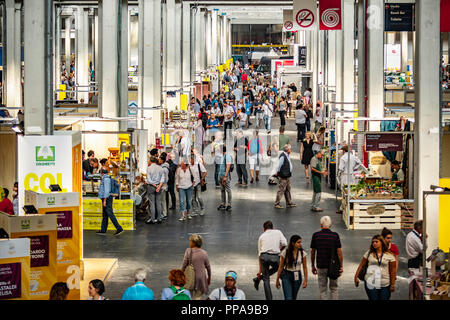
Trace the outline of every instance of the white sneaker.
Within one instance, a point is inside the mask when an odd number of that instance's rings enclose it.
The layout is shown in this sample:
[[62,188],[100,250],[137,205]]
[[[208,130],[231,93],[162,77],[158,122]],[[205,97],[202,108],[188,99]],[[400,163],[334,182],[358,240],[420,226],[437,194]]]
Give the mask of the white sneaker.
[[189,215],[192,217],[195,217],[199,215],[197,213],[193,213]]
[[193,218],[191,217],[193,216],[189,215],[188,214],[187,219],[191,220]]
[[201,210],[200,214],[198,215],[203,216],[205,215],[205,214],[204,210]]
[[182,217],[178,220],[181,221],[185,221],[187,219],[184,217]]

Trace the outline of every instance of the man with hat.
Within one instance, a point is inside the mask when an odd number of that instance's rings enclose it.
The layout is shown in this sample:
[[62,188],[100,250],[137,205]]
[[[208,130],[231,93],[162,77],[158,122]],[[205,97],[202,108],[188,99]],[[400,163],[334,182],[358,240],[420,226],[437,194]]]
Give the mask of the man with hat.
[[223,287],[217,288],[212,291],[208,299],[209,300],[245,300],[246,298],[244,292],[236,287],[237,274],[233,271],[227,271],[225,277],[225,286]]

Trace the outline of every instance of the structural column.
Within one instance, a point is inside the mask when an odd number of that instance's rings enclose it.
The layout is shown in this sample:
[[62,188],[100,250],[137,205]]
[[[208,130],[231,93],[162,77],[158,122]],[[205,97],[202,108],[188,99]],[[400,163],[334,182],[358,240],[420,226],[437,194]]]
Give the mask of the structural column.
[[401,48],[401,70],[402,72],[406,72],[407,71],[408,59],[408,36],[408,32],[400,32]]
[[183,2],[182,5],[182,53],[181,52],[182,58],[182,72],[183,86],[190,85],[191,74],[190,67],[191,69],[190,62],[190,57],[191,47],[190,49],[191,41],[191,29],[190,2]]
[[175,62],[174,66],[175,70],[175,80],[174,84],[182,89],[182,75],[181,77],[182,69],[182,55],[181,44],[182,38],[181,34],[182,30],[182,3],[180,2],[175,4],[175,35],[174,33],[175,39]]
[[[355,29],[354,12],[354,0],[343,0],[343,16],[345,17],[342,22],[343,29],[342,32],[342,69],[341,92],[340,96],[342,100],[338,101],[349,103],[353,103],[356,102],[355,91],[355,76],[354,72],[355,68],[354,47],[354,34]],[[346,138],[350,129],[353,129],[353,122],[346,122],[344,125],[344,132]],[[358,106],[356,104],[346,104],[342,105],[342,109],[349,111],[353,110]],[[352,113],[345,113],[345,116],[352,116]]]
[[67,75],[68,76],[70,72],[71,56],[71,28],[72,24],[71,19],[72,21],[72,16],[69,16],[65,18],[65,62],[66,67]]
[[[440,70],[440,0],[417,0],[416,5],[416,42],[415,71],[416,91],[414,137],[414,181],[416,218],[423,219],[422,202],[422,192],[430,189],[430,185],[439,185],[440,151]],[[426,202],[427,206],[426,229],[429,252],[438,247],[439,233],[439,201],[437,196],[429,196]]]
[[[366,26],[364,2],[360,1],[362,2],[358,2],[358,65],[358,117],[365,117],[366,92],[365,87],[366,83],[365,78],[366,74],[365,73],[366,66],[365,55],[366,57],[365,48],[365,30]],[[364,127],[362,122],[358,122],[358,129],[363,131]]]
[[55,73],[54,71],[55,81],[55,89],[59,89],[59,86],[61,82],[61,27],[61,18],[59,12],[62,9],[59,7],[55,7],[56,12],[54,14],[55,23],[54,24],[54,35],[55,39],[54,44],[54,50],[55,54],[54,61],[54,66]]
[[79,6],[77,9],[76,22],[76,37],[77,41],[76,60],[76,82],[79,87],[76,89],[80,92],[77,93],[77,98],[80,102],[82,98],[86,104],[88,100],[89,96],[88,94],[89,76],[89,36],[88,11]]
[[211,11],[206,11],[206,32],[205,36],[206,44],[206,65],[207,67],[211,65],[212,63],[211,53],[212,47],[211,31],[212,27],[211,20]]
[[[6,3],[6,23],[6,30],[5,34],[6,38],[6,52],[4,51],[6,58],[4,73],[6,70],[6,82],[5,103],[6,107],[22,107],[21,80],[21,27],[20,3],[17,3],[13,0],[7,0]],[[15,115],[18,110],[11,110],[10,114]]]
[[217,15],[218,9],[213,9],[213,11],[211,11],[211,22],[212,26],[211,31],[211,52],[212,64],[217,65],[218,65],[218,49],[217,51],[218,46],[217,27],[218,16]]
[[[367,46],[366,50],[367,58],[366,62],[367,68],[367,102],[368,116],[372,118],[380,118],[384,116],[384,31],[384,0],[368,0],[367,19]],[[370,130],[379,130],[380,127],[379,122],[371,122],[369,125]]]
[[[327,83],[328,87],[325,90],[332,91],[336,90],[336,34],[336,30],[332,30],[328,31],[327,52],[328,52],[327,63]],[[325,100],[328,101],[333,97],[330,91],[325,96]]]
[[46,131],[46,100],[45,71],[46,73],[45,62],[45,0],[24,0],[24,89],[24,112],[25,134],[45,135]]
[[195,12],[195,78],[197,82],[199,79],[198,72],[202,69],[201,62],[201,57],[203,53],[201,44],[204,39],[202,39],[201,26],[202,22],[201,15],[201,8],[197,6],[197,10]]
[[[154,6],[153,10],[154,17],[153,24],[154,22],[153,43],[153,58],[154,70],[153,99],[153,106],[161,106],[161,69],[162,65],[161,58],[161,43],[162,41],[161,36],[162,32],[161,27],[161,10],[162,6],[161,4],[161,0],[154,0],[153,2]],[[160,127],[160,122],[157,126]]]

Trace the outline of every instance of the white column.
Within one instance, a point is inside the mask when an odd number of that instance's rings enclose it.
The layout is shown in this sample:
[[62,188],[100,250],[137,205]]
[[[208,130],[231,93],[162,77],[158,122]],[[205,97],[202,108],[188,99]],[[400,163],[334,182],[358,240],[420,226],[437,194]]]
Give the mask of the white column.
[[[121,25],[120,38],[121,48],[119,65],[120,65],[119,87],[120,91],[119,117],[128,117],[128,76],[129,36],[129,19],[128,0],[121,0]],[[121,120],[119,129],[123,131],[127,130],[128,126],[128,120]]]
[[[367,96],[368,116],[374,118],[379,118],[384,116],[384,51],[383,47],[384,37],[384,0],[368,0],[368,8],[367,13],[368,17],[367,22],[367,62]],[[379,122],[371,122],[369,125],[370,130],[379,130],[380,127]]]
[[[358,117],[365,117],[365,71],[364,73],[366,63],[365,58],[365,37],[364,35],[366,23],[365,22],[365,11],[363,2],[359,2],[358,5],[358,88]],[[363,122],[358,122],[358,130],[364,130]]]
[[88,103],[88,91],[87,93],[89,82],[89,58],[88,54],[89,44],[89,35],[88,12],[87,10],[82,8],[78,6],[76,16],[76,69],[76,83],[81,87],[78,87],[78,91],[83,91],[77,93],[77,98],[79,101],[84,100],[84,103]]
[[98,9],[94,9],[94,70],[95,80],[98,84],[99,78],[97,74],[97,70],[100,63],[99,60],[99,32],[98,23],[99,19],[98,14]]
[[[440,140],[439,136],[440,128],[440,103],[439,99],[440,91],[440,80],[439,76],[440,60],[440,0],[417,0],[416,5],[416,39],[417,43],[415,61],[416,88],[414,150],[414,170],[415,210],[417,218],[423,219],[422,202],[422,192],[430,189],[430,185],[439,185],[440,151]],[[428,196],[426,203],[426,229],[428,248],[427,255],[434,249],[438,248],[439,232],[439,199],[435,196]]]
[[[342,102],[356,102],[355,91],[355,78],[354,69],[355,65],[354,54],[354,33],[355,29],[354,12],[354,0],[343,0],[343,15],[345,18],[342,22],[343,29],[342,32],[343,49],[342,58],[342,78],[341,94]],[[349,130],[353,129],[353,122],[348,122],[344,124],[344,136],[347,137]],[[343,104],[343,110],[354,110],[358,105],[347,104]],[[346,116],[351,116],[351,113],[345,113]]]
[[217,51],[218,45],[217,32],[218,32],[217,28],[218,22],[217,24],[218,19],[217,12],[214,8],[212,12],[211,10],[211,25],[212,23],[211,34],[212,35],[211,42],[211,52],[212,64],[217,65],[218,65],[218,49]]
[[70,37],[71,31],[71,23],[72,17],[70,16],[65,18],[65,55],[67,75],[69,75],[70,66],[71,62],[71,35]]
[[182,5],[182,64],[182,70],[183,86],[189,85],[190,79],[190,44],[191,32],[190,17],[191,19],[190,12],[190,6],[189,2],[183,2]]
[[45,94],[45,13],[45,0],[24,0],[24,66],[24,112],[25,134],[33,134],[42,135],[46,133],[45,107],[46,103]]
[[402,72],[406,72],[407,71],[408,59],[408,32],[400,32],[401,46],[401,70]]
[[231,19],[228,19],[228,57],[231,58],[232,56],[232,28]]
[[212,28],[211,21],[211,11],[207,11],[206,14],[206,32],[205,36],[206,46],[206,66],[208,66],[212,64],[211,52],[212,48],[211,29]]
[[317,87],[318,79],[318,60],[319,56],[318,43],[319,29],[317,26],[315,29],[311,31],[311,35],[312,53],[313,53],[312,58],[312,72],[313,72],[311,80],[312,82],[310,85],[313,91],[312,98],[312,102],[313,108],[315,107],[317,99],[318,99],[318,85]]
[[199,81],[200,77],[196,74],[201,70],[201,44],[202,40],[201,27],[201,9],[202,8],[198,7],[195,13],[195,67],[196,81]]
[[226,19],[227,19],[226,15],[222,15],[221,28],[221,38],[220,42],[221,52],[221,62],[222,64],[225,63],[226,57]]
[[199,38],[200,44],[200,69],[205,71],[206,67],[206,60],[205,62],[206,56],[206,42],[205,38],[206,34],[205,11],[203,10],[199,13],[200,29],[200,40]]
[[[6,51],[2,51],[6,58],[6,82],[5,103],[6,107],[18,107],[22,106],[21,81],[21,42],[20,35],[21,31],[20,24],[21,23],[20,16],[20,3],[16,3],[14,0],[6,0],[6,32],[4,33],[6,37]],[[17,114],[17,110],[11,110],[9,114],[13,115]]]
[[[336,47],[335,56],[336,60],[335,64],[336,84],[335,82],[336,88],[335,87],[336,94],[336,102],[343,102],[342,98],[343,74],[343,32],[342,30],[335,30],[336,38]],[[333,106],[337,109],[342,109],[342,104],[337,104]],[[345,114],[339,114],[342,116]],[[342,121],[340,125],[343,125]]]
[[167,46],[167,4],[165,3],[161,3],[161,15],[162,13],[161,19],[162,27],[161,31],[162,39],[162,49],[163,47],[162,56],[162,85],[163,90],[166,90],[167,84],[167,57],[168,53]]
[[[335,90],[334,86],[336,86],[336,31],[334,30],[330,30],[332,31],[328,31],[328,47],[327,76],[327,83],[329,87],[328,89],[331,90]],[[326,96],[331,99],[331,95],[330,93]]]
[[[161,106],[161,44],[162,39],[161,38],[161,0],[154,0],[154,18],[153,47],[153,59],[154,67],[153,74],[154,72],[153,99],[153,106]],[[160,123],[158,123],[158,133],[160,130]]]
[[182,87],[182,75],[181,77],[182,69],[182,53],[181,49],[182,33],[182,6],[181,1],[180,3],[176,3],[175,14],[175,65],[174,63],[175,71],[175,85],[181,87]]

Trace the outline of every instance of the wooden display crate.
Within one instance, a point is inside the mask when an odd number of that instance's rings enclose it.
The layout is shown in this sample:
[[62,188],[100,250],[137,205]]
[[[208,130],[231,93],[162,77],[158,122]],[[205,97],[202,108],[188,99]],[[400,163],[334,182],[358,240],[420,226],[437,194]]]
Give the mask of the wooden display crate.
[[[400,207],[396,204],[379,205],[355,203],[352,210],[350,210],[350,216],[353,216],[353,229],[358,230],[382,229],[385,227],[389,229],[401,229],[401,211]],[[372,211],[373,206],[374,207],[384,208],[384,212],[379,214],[369,214],[368,211]]]

